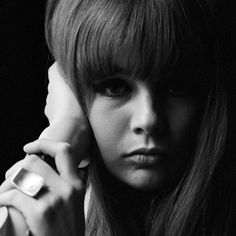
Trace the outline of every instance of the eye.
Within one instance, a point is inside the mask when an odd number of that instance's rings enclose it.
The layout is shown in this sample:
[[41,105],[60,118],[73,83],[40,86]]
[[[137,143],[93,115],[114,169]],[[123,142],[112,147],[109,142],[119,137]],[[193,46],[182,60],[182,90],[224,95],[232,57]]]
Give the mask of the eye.
[[109,80],[102,82],[95,86],[95,92],[101,94],[99,95],[110,97],[122,97],[128,95],[131,90],[131,89],[128,83],[125,81],[121,79],[109,79]]
[[177,86],[169,86],[168,89],[168,94],[172,96],[178,97],[179,95],[179,97],[182,96],[188,96],[190,94],[190,90],[189,92],[188,89],[183,87]]
[[167,92],[170,96],[177,97],[187,97],[193,95],[194,89],[194,88],[193,84],[184,82],[182,81],[176,81],[174,82],[168,83],[167,88]]

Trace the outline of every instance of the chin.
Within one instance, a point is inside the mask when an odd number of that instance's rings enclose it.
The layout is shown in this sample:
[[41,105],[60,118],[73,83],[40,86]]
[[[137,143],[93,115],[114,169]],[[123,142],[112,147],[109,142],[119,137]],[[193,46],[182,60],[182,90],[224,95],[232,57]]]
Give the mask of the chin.
[[159,174],[156,172],[153,173],[153,172],[142,170],[138,170],[138,171],[128,178],[127,184],[133,188],[138,190],[145,191],[150,191],[158,189],[162,187],[163,187],[164,180],[163,176]]

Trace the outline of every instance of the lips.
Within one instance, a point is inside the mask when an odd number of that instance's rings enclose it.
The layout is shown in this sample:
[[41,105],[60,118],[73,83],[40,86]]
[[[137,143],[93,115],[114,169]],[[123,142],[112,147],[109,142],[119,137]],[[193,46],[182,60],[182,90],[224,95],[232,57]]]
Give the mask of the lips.
[[137,165],[146,166],[150,166],[158,163],[163,157],[167,156],[166,152],[165,152],[159,148],[139,148],[141,149],[137,149],[126,154],[123,156],[128,160]]
[[156,155],[166,155],[166,152],[163,150],[159,148],[140,148],[123,155],[127,157],[135,155],[145,155],[149,156]]

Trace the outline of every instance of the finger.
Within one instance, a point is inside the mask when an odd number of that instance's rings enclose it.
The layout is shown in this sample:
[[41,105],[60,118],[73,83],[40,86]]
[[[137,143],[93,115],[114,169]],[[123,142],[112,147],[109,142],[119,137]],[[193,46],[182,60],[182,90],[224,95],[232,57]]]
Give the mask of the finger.
[[45,202],[49,199],[42,201],[40,201],[28,196],[20,191],[16,189],[12,189],[12,190],[0,194],[0,206],[5,206],[14,208],[22,214],[27,224],[34,235],[39,235],[39,232],[42,232],[43,228],[42,227],[46,225],[44,221],[44,217],[47,209],[49,209],[48,206],[51,202]]
[[16,162],[13,166],[8,169],[5,174],[5,179],[10,178],[16,171],[18,169],[22,166],[22,161],[24,160],[19,160],[21,161]]
[[[74,192],[73,190],[73,186],[61,178],[60,179],[59,184],[57,184],[57,187],[53,186],[54,187],[49,187],[48,183],[47,185],[48,179],[44,179],[44,183],[42,188],[36,196],[38,200],[42,200],[47,202],[51,204],[52,205],[56,202],[61,202],[54,199],[56,199],[55,196],[59,196],[67,201]],[[0,194],[3,193],[7,192],[14,189],[17,189],[21,191],[21,187],[20,189],[14,184],[13,183],[11,178],[7,178],[2,184],[0,188]],[[53,180],[51,181],[54,183],[57,181]]]
[[[17,189],[21,190],[21,186],[18,185],[19,180],[21,185],[27,182],[28,183],[27,186],[29,186],[29,182],[24,178],[26,177],[19,177],[18,172],[19,174],[19,170],[17,170],[17,174],[12,176],[8,178],[1,184],[0,189],[0,194],[11,190],[13,189]],[[60,192],[63,187],[63,184],[65,183],[56,184],[57,181],[53,180],[52,182],[59,187],[51,186],[47,183],[51,181],[48,181],[48,179],[44,179],[43,177],[43,185],[40,190],[40,196],[45,192],[44,190],[48,189],[53,190],[57,190],[54,192]],[[16,185],[15,179],[17,179],[17,183]],[[33,184],[36,182],[32,182],[31,180],[31,184]],[[26,181],[26,182],[24,181],[25,179]]]
[[9,191],[11,188],[9,183],[9,179],[5,179],[7,180],[3,181],[0,187],[0,194],[4,192]]
[[4,192],[8,191],[14,188],[12,184],[10,182],[9,178],[7,179],[1,184],[0,189],[0,194]]
[[83,183],[78,174],[78,169],[73,155],[73,151],[71,145],[67,143],[61,143],[46,139],[41,139],[33,142],[24,146],[24,151],[31,153],[40,152],[55,158],[55,160],[58,171],[63,179],[67,181],[73,185],[76,189],[80,189],[83,188]]
[[[17,209],[25,216],[30,215],[31,210],[32,210],[35,205],[36,201],[35,199],[28,196],[20,191],[16,189],[12,189],[8,191],[0,194],[0,206],[4,206],[13,207]],[[27,202],[27,204],[23,204],[26,202]]]
[[[11,174],[10,175],[7,179],[11,179],[11,175],[12,177],[19,168],[24,168],[29,171],[39,175],[44,178],[45,182],[45,183],[48,187],[57,190],[55,191],[60,191],[61,188],[63,184],[63,181],[60,176],[56,173],[54,169],[36,155],[27,155],[24,159],[16,164],[11,168],[7,172]],[[3,192],[5,188],[5,183],[3,183],[2,190]]]
[[[0,194],[11,190],[13,189],[17,189],[21,190],[21,188],[18,184],[18,182],[17,185],[14,179],[18,179],[18,181],[16,182],[20,181],[20,185],[24,183],[25,178],[24,177],[20,177],[20,180],[19,177],[15,177],[18,176],[19,171],[17,171],[17,174],[13,177],[11,177],[7,179],[1,184],[0,189]],[[44,179],[43,185],[42,188],[43,190],[48,189],[49,189],[49,185],[45,182],[48,181]],[[41,188],[40,191],[42,193],[45,191],[41,191]],[[55,188],[50,188],[53,189],[57,189]],[[32,182],[31,180],[31,184],[33,184]],[[26,181],[27,183],[27,180]],[[61,185],[60,186],[61,188]]]
[[[24,159],[21,160],[17,162],[6,171],[5,175],[5,179],[10,178],[19,168],[23,167]],[[28,155],[26,155],[25,158],[26,160],[28,157]],[[38,158],[40,158],[39,156]]]

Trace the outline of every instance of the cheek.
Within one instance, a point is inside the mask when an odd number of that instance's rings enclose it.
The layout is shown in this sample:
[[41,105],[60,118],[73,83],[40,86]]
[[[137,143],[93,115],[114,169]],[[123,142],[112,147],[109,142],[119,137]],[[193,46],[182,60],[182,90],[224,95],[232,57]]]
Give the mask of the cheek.
[[197,116],[196,112],[197,110],[195,104],[193,103],[194,102],[177,100],[169,104],[167,111],[167,118],[169,125],[169,129],[172,141],[177,144],[178,143],[183,142],[183,139],[187,137],[185,136],[189,133],[194,133],[193,130],[195,126],[196,128],[196,120],[197,122],[196,116]]
[[117,148],[121,142],[124,135],[127,130],[127,116],[124,111],[114,108],[107,103],[107,104],[103,101],[99,103],[99,100],[94,102],[92,106],[90,111],[89,116],[90,123],[92,128],[99,148],[101,153],[105,158],[109,158],[113,156],[116,156],[118,152]]

